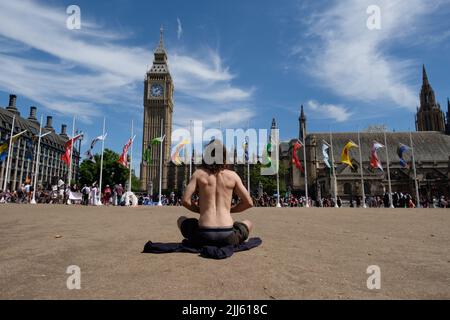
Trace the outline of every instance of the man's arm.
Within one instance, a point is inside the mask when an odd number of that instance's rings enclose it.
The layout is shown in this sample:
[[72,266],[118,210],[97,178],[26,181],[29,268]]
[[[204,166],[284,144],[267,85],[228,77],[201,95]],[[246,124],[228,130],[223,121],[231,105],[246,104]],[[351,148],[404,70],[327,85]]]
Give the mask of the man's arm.
[[240,199],[239,203],[235,206],[231,208],[230,212],[233,213],[239,213],[244,211],[252,207],[253,207],[253,202],[251,197],[249,193],[246,189],[242,182],[241,178],[236,174],[235,176],[236,182],[236,184],[234,190],[235,193]]
[[196,172],[194,172],[189,183],[186,187],[185,192],[183,196],[182,205],[189,210],[195,213],[200,213],[200,207],[192,203],[192,196],[194,193],[196,189],[197,185],[197,177]]

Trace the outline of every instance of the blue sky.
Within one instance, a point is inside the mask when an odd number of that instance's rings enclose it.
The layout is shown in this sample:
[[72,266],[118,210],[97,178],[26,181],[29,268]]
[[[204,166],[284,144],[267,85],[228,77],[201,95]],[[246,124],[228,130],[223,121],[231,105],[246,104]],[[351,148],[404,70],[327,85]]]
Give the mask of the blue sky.
[[[235,127],[268,128],[273,116],[278,120],[282,140],[296,137],[298,133],[298,117],[300,105],[305,105],[309,131],[352,131],[376,124],[384,124],[391,130],[400,131],[414,129],[414,116],[421,84],[421,65],[425,63],[430,81],[443,108],[446,112],[446,99],[450,94],[450,54],[450,0],[423,1],[419,0],[265,1],[152,1],[18,1],[0,0],[0,105],[7,106],[9,93],[17,94],[20,111],[27,116],[31,105],[38,106],[38,116],[54,115],[54,128],[59,131],[61,123],[71,124],[73,115],[77,115],[77,126],[86,133],[84,150],[91,139],[101,134],[101,123],[106,115],[108,138],[105,146],[119,152],[128,138],[130,123],[133,118],[137,132],[134,156],[136,165],[140,160],[143,109],[142,102],[144,76],[153,59],[153,51],[158,42],[160,24],[164,25],[165,45],[169,55],[169,67],[175,82],[174,122],[176,127],[188,125],[189,120],[204,120],[207,127]],[[81,30],[67,30],[66,25],[66,7],[76,3],[81,9]],[[369,30],[366,25],[368,5],[378,5],[381,11],[381,30]]]

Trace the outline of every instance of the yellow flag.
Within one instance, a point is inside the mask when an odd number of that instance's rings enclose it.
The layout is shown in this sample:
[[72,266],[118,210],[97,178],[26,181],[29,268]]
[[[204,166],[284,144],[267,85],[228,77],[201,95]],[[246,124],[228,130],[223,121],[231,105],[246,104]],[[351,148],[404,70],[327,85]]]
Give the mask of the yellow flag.
[[0,154],[1,154],[6,151],[8,150],[8,143],[6,142],[1,145],[0,146]]
[[12,137],[12,143],[15,143],[21,135],[22,135],[26,132],[28,131],[26,130],[23,131],[17,134]]
[[174,147],[174,151],[172,154],[171,159],[174,164],[177,165],[177,166],[182,164],[182,161],[180,156],[180,152],[182,148],[186,145],[190,143],[190,140],[187,138],[185,138],[178,144]]
[[348,165],[353,168],[350,157],[349,152],[350,148],[355,147],[359,147],[353,141],[349,141],[345,146],[342,152],[341,159],[341,163],[347,164]]

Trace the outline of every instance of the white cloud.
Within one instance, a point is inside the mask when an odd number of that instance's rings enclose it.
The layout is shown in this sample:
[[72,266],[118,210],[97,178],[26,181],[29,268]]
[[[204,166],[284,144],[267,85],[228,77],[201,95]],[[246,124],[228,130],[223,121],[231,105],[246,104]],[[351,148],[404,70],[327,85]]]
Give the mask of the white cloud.
[[[317,39],[320,43],[315,43],[304,57],[307,62],[307,69],[318,81],[322,85],[329,88],[339,95],[350,99],[368,102],[386,102],[393,105],[414,109],[417,104],[417,91],[409,84],[412,77],[420,78],[420,64],[407,59],[401,59],[392,55],[390,50],[393,46],[411,39],[416,33],[419,24],[427,13],[436,9],[439,1],[427,2],[419,0],[404,1],[400,0],[377,0],[374,4],[373,0],[343,0],[336,3],[322,12],[310,16],[314,18],[307,21],[307,40]],[[377,4],[381,10],[381,30],[369,30],[365,24],[369,16],[366,12],[367,6]]]
[[[65,21],[67,17],[64,7],[51,8],[32,1],[0,1],[0,43],[3,47],[0,51],[0,89],[6,91],[24,95],[48,108],[62,113],[77,114],[85,121],[102,113],[100,107],[116,108],[117,111],[124,110],[123,106],[134,106],[138,108],[142,106],[142,82],[147,67],[152,60],[153,52],[147,48],[126,46],[115,41],[125,39],[125,35],[108,31],[82,17],[81,30],[67,30]],[[246,101],[251,98],[253,90],[234,86],[232,82],[235,77],[223,64],[223,60],[218,53],[210,50],[201,50],[207,55],[200,58],[180,53],[174,48],[169,48],[169,65],[175,84],[177,101],[183,102],[189,110],[198,110],[198,105],[206,101],[213,103],[222,103]],[[42,53],[35,56],[35,52]]]
[[204,126],[218,128],[219,126],[219,121],[222,128],[232,128],[244,125],[246,125],[248,121],[254,117],[254,112],[252,108],[248,106],[239,106],[231,104],[214,104],[198,105],[198,108],[192,109],[190,105],[177,104],[178,113],[174,117],[174,125],[178,127],[188,127],[190,120],[202,121]]
[[314,112],[314,114],[319,114],[321,118],[329,119],[333,119],[338,122],[344,122],[348,120],[352,114],[347,107],[341,105],[325,104],[321,104],[314,100],[309,100],[306,105],[310,110]]
[[177,19],[177,38],[180,39],[183,33],[183,29],[182,26],[181,21],[178,17]]

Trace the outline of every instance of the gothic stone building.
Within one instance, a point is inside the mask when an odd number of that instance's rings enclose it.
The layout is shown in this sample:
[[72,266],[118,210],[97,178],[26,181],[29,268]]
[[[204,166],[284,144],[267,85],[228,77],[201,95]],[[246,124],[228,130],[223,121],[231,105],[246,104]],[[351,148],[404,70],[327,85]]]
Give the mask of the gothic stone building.
[[151,149],[151,159],[154,160],[150,163],[141,162],[140,173],[140,186],[141,190],[157,190],[159,181],[159,160],[162,155],[163,158],[162,183],[162,189],[168,189],[171,185],[169,181],[170,154],[172,126],[173,104],[173,96],[174,90],[173,81],[169,71],[167,53],[164,47],[163,36],[163,31],[161,27],[161,31],[159,44],[154,53],[154,58],[153,65],[146,75],[144,83],[144,95],[143,99],[144,109],[142,151],[143,155],[153,138],[161,137],[161,125],[164,125],[163,131],[165,135],[163,146],[162,154],[161,156],[159,146]]
[[[450,138],[450,102],[448,102],[447,123],[436,99],[423,67],[423,84],[420,96],[420,104],[416,117],[417,131],[412,133],[419,186],[422,194],[449,194]],[[160,41],[154,53],[153,65],[146,75],[144,83],[144,100],[143,138],[142,153],[146,150],[151,140],[161,135],[161,124],[163,120],[165,139],[163,146],[162,190],[174,190],[181,193],[189,178],[189,165],[175,166],[170,160],[174,85],[169,71],[167,55],[163,40],[163,33],[161,28]],[[384,144],[384,133],[371,133],[365,132],[360,134],[363,158],[363,164],[359,163],[359,153],[352,150],[356,170],[345,169],[337,174],[338,194],[345,199],[361,194],[360,171],[362,167],[365,179],[365,190],[367,195],[381,195],[387,188],[387,172],[374,172],[369,169],[370,149],[374,140]],[[299,140],[305,138],[307,153],[306,163],[308,175],[309,194],[314,197],[318,195],[324,196],[332,194],[330,174],[325,166],[321,153],[322,140],[329,141],[329,133],[306,133],[306,117],[302,108],[299,120]],[[409,133],[394,133],[388,132],[387,137],[388,150],[390,157],[391,178],[393,191],[400,191],[415,194],[412,168],[407,169],[400,166],[396,154],[399,143],[410,145]],[[280,158],[288,169],[288,173],[285,178],[287,187],[293,192],[304,193],[304,175],[292,164],[292,146],[298,139],[293,139],[289,142],[280,143]],[[152,164],[141,162],[141,190],[154,194],[158,191],[160,147],[152,147]],[[357,133],[333,133],[333,149],[335,162],[340,161],[340,153],[348,140],[357,141]],[[246,181],[246,165],[235,161],[234,170]],[[386,167],[386,150],[381,148],[378,153],[385,169]],[[404,154],[408,161],[411,153]],[[272,128],[276,127],[276,121],[272,121]],[[237,161],[236,149],[233,155]],[[302,153],[300,157],[303,162]]]
[[[443,133],[447,131],[447,134],[450,134],[448,131],[450,121],[448,121],[446,126],[445,120],[444,113],[441,109],[440,105],[436,101],[435,94],[429,82],[425,68],[423,65],[423,83],[420,95],[420,108],[417,109],[416,120],[416,131],[434,131]],[[447,117],[449,116],[450,108],[450,103],[447,98],[447,104],[448,108]]]
[[[5,107],[0,107],[0,143],[8,141],[11,131],[13,117],[15,114],[14,135],[27,129],[27,132],[20,137],[13,146],[8,188],[12,191],[17,190],[25,181],[33,179],[37,148],[37,137],[39,133],[39,122],[36,117],[37,107],[30,107],[30,112],[27,118],[22,117],[18,107],[16,105],[16,95],[10,95],[9,104]],[[39,175],[37,184],[46,187],[57,183],[58,179],[66,180],[68,172],[68,168],[65,163],[60,159],[65,150],[65,144],[69,138],[66,133],[66,125],[62,125],[60,134],[56,133],[52,124],[53,119],[52,116],[47,116],[46,126],[42,128],[42,133],[51,132],[41,140]],[[78,173],[79,153],[74,147],[73,158],[73,172],[72,176],[76,177]],[[0,163],[0,189],[3,189],[6,172],[6,159]]]
[[[450,195],[450,103],[447,99],[448,112],[446,121],[429,82],[425,69],[423,67],[423,82],[420,97],[420,104],[416,117],[417,132],[411,133],[417,172],[417,178],[420,192],[422,196]],[[351,156],[354,160],[354,169],[347,167],[341,172],[337,172],[337,194],[345,199],[361,195],[363,186],[361,185],[360,170],[364,173],[364,188],[366,195],[382,195],[388,188],[386,148],[379,149],[378,155],[383,165],[384,172],[370,170],[370,150],[374,140],[384,145],[384,134],[380,132],[361,132],[360,136],[362,157],[363,164],[359,163],[359,149],[351,149]],[[299,140],[304,138],[307,150],[307,166],[309,194],[315,197],[319,195],[324,196],[333,195],[333,179],[323,160],[322,151],[322,145],[324,140],[330,143],[330,133],[306,133],[306,119],[302,106],[299,119]],[[414,195],[415,191],[413,167],[405,168],[400,166],[397,154],[399,143],[410,146],[410,132],[386,132],[387,151],[389,155],[391,182],[393,192],[407,192]],[[304,174],[289,162],[292,156],[291,147],[298,139],[294,139],[289,142],[282,143],[280,147],[280,154],[289,168],[289,172],[286,183],[290,186],[291,190],[303,193],[305,189],[304,182]],[[342,151],[346,143],[350,140],[358,143],[358,134],[353,132],[332,133],[333,141],[333,152],[335,163],[339,163]],[[411,163],[411,151],[407,151],[404,158]]]
[[[160,34],[160,40],[158,45],[154,52],[154,57],[153,64],[146,74],[144,84],[144,95],[143,100],[144,110],[143,127],[142,156],[153,139],[161,136],[161,124],[163,124],[163,133],[165,137],[162,150],[163,165],[162,172],[162,190],[173,190],[181,192],[188,181],[189,177],[189,166],[185,165],[177,166],[172,163],[170,158],[171,146],[171,140],[173,121],[172,119],[174,107],[173,99],[174,91],[174,84],[169,70],[167,53],[164,45],[163,30],[161,27]],[[159,180],[160,146],[153,146],[151,149],[151,163],[141,162],[140,169],[140,189],[151,194],[155,194],[159,187]]]

